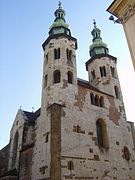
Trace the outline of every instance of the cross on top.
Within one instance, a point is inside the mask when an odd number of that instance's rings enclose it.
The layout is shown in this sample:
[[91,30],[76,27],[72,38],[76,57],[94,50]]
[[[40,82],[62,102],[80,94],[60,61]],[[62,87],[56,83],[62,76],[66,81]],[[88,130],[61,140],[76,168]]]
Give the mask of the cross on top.
[[58,1],[58,5],[60,9],[61,7],[61,3],[62,5],[61,1]]

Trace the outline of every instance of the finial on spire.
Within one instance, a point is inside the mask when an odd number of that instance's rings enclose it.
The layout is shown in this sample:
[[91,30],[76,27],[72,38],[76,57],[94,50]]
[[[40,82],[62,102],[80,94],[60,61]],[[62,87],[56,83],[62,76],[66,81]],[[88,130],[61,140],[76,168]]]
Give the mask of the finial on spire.
[[62,5],[61,1],[58,1],[58,5],[60,9],[61,7],[61,3]]
[[94,27],[96,27],[96,20],[94,18],[93,21]]

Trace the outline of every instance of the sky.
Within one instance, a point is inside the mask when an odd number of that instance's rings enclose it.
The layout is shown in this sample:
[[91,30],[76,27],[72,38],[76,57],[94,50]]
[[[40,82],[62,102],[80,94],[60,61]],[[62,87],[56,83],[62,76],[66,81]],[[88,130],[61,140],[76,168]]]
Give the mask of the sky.
[[[54,20],[54,12],[58,6],[58,1],[54,0],[49,1],[45,0],[0,0],[0,74],[0,111],[1,109],[0,118],[0,149],[9,143],[10,131],[17,112],[20,107],[24,110],[31,112],[33,106],[35,111],[40,107],[41,101],[41,88],[43,64],[43,53],[42,44],[48,36],[49,27],[51,26]],[[85,62],[90,58],[89,53],[89,47],[92,42],[91,30],[93,29],[93,19],[97,21],[97,25],[101,30],[101,35],[104,42],[107,43],[109,50],[109,54],[117,58],[117,68],[126,111],[127,119],[129,121],[135,122],[135,114],[133,100],[135,100],[135,88],[134,84],[135,80],[135,75],[126,39],[123,28],[121,24],[115,24],[111,21],[109,19],[110,14],[106,10],[112,2],[112,0],[100,1],[102,0],[86,0],[84,1],[62,0],[62,6],[66,13],[66,22],[70,25],[72,36],[78,39],[78,49],[76,53],[77,59],[77,76],[88,81],[88,74],[85,68]]]

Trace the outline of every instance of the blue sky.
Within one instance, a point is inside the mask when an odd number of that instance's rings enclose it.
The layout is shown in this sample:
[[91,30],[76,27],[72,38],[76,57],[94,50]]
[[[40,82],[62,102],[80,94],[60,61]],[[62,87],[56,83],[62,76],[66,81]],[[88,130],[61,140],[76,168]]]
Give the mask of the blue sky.
[[[23,110],[32,111],[33,106],[35,110],[40,107],[41,95],[41,88],[43,56],[42,44],[48,36],[49,28],[53,22],[54,18],[54,12],[57,7],[58,1],[54,0],[49,1],[43,0],[0,0],[0,19],[1,23],[0,30],[0,93],[1,96],[0,101],[0,107],[1,111],[0,116],[0,149],[9,142],[9,135],[16,113],[21,105]],[[77,1],[69,0],[62,0],[62,6],[66,11],[66,22],[70,25],[73,38],[74,37],[78,39],[77,61],[77,71],[78,77],[87,80],[87,72],[85,69],[85,63],[89,58],[89,46],[92,40],[91,31],[93,27],[93,19],[96,19],[97,25],[101,30],[103,41],[108,44],[110,54],[118,58],[117,63],[118,72],[128,121],[134,121],[135,113],[132,102],[135,97],[135,87],[132,85],[135,80],[134,72],[131,59],[122,25],[114,23],[108,20],[110,14],[106,10],[113,0],[104,1],[94,0]]]

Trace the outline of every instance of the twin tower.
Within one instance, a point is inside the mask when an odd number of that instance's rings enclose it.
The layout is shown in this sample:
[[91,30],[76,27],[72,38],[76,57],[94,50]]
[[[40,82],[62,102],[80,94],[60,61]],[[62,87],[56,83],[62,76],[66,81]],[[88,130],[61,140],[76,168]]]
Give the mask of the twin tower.
[[[44,55],[43,84],[43,99],[42,103],[48,102],[49,103],[62,103],[66,97],[65,96],[66,91],[71,90],[76,89],[78,83],[76,67],[76,59],[77,39],[71,36],[71,32],[68,25],[65,20],[65,12],[62,8],[60,3],[58,8],[55,12],[55,18],[54,22],[51,26],[49,32],[49,36],[43,44]],[[116,63],[117,59],[109,54],[109,51],[106,44],[102,41],[100,29],[97,28],[95,20],[94,23],[94,28],[91,33],[93,37],[89,52],[90,54],[90,59],[86,63],[86,70],[88,71],[89,81],[89,86],[97,89],[98,90],[113,96],[121,97],[120,87],[117,74]],[[47,95],[48,92],[51,92],[53,94],[53,101],[51,100],[52,98]]]

